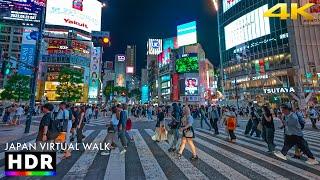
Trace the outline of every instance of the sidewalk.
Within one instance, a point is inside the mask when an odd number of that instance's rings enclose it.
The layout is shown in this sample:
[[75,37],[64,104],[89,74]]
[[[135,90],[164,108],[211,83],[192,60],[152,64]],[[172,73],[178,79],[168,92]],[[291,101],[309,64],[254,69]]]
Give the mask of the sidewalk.
[[21,124],[17,126],[10,126],[6,125],[2,126],[0,124],[0,144],[3,144],[12,141],[28,136],[32,134],[34,134],[38,132],[38,126],[31,125],[30,129],[30,133],[26,134],[24,133],[25,127],[25,125],[23,124]]

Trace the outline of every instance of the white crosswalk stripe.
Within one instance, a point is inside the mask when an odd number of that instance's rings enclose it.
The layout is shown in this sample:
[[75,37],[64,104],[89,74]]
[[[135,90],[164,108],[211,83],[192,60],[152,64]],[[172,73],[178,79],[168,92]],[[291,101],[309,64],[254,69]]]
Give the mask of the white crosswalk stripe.
[[[139,130],[134,128],[132,131],[135,141],[128,146],[135,146],[137,157],[136,162],[139,166],[142,174],[136,178],[152,180],[157,179],[161,180],[172,179],[169,172],[164,171],[163,165],[156,156],[156,151],[160,151],[165,159],[172,162],[172,172],[178,172],[183,174],[186,178],[194,180],[201,180],[214,179],[208,175],[207,171],[213,170],[228,179],[237,180],[245,179],[246,180],[251,179],[248,171],[252,171],[259,175],[262,179],[269,179],[284,180],[293,178],[282,174],[291,174],[298,179],[320,179],[320,165],[315,166],[307,165],[304,161],[290,158],[286,161],[280,160],[275,157],[266,154],[267,148],[266,143],[261,140],[244,136],[244,130],[240,129],[236,130],[237,141],[234,145],[224,140],[227,136],[226,132],[220,127],[220,135],[213,137],[213,132],[202,129],[195,129],[196,136],[194,142],[201,147],[197,147],[197,153],[202,164],[207,165],[204,167],[182,156],[180,160],[173,154],[166,151],[170,146],[165,142],[160,142],[155,145],[146,138],[146,134],[150,137],[154,134],[153,130],[149,129]],[[99,169],[99,167],[94,167],[98,157],[98,150],[87,150],[78,154],[74,160],[70,162],[61,160],[62,154],[58,154],[57,163],[57,167],[61,166],[65,168],[64,172],[60,172],[65,180],[70,179],[89,179],[85,176],[93,169]],[[112,150],[108,161],[106,161],[105,169],[98,170],[100,174],[99,179],[111,180],[116,179],[122,180],[126,179],[126,158],[131,155],[129,151],[124,155],[120,155],[118,148]],[[83,140],[91,139],[89,143],[99,143],[103,142],[107,134],[107,130],[85,130],[83,134],[87,137]],[[275,144],[278,144],[277,151],[283,146],[283,132],[278,130],[276,132]],[[310,136],[319,137],[316,132],[309,132],[304,134],[307,140]],[[309,143],[310,148],[315,149],[319,148],[319,145],[315,143]],[[4,165],[0,169],[0,179],[4,177]],[[225,162],[229,159],[238,163],[237,167],[232,164]],[[0,160],[4,158],[4,153],[0,153]],[[190,148],[187,146],[185,151],[191,152]],[[293,154],[293,150],[291,150],[288,156]],[[318,156],[318,152],[313,152]],[[34,142],[34,139],[28,142]],[[99,161],[105,159],[98,159]]]
[[[106,130],[102,130],[91,143],[92,147],[92,149],[90,150],[86,150],[76,162],[64,177],[63,179],[65,180],[72,179],[83,179],[86,175],[91,164],[92,164],[95,157],[99,150],[99,143],[102,143],[106,136],[107,132]],[[98,147],[97,149],[93,149],[94,145],[97,145]]]
[[140,134],[138,130],[134,129],[136,130],[132,130],[132,131],[134,134],[135,143],[142,166],[147,180],[166,180],[167,178],[165,174],[162,170],[156,159],[154,157],[148,146]]
[[[284,169],[303,177],[307,179],[319,179],[319,176],[304,170],[298,168],[292,165],[285,163],[274,158],[272,158],[243,147],[239,145],[235,144],[231,144],[227,142],[217,138],[213,138],[213,137],[201,132],[197,131],[196,133],[204,137],[212,139],[217,142],[221,144],[225,145],[234,149],[236,149],[246,154],[255,156],[255,157],[259,159],[267,162],[275,166],[277,166],[280,168],[284,168]],[[212,133],[208,131],[211,135]]]
[[[205,175],[191,164],[187,159],[183,157],[179,160],[168,153],[167,148],[168,150],[170,146],[166,143],[163,142],[158,144],[159,146],[166,154],[179,168],[186,176],[188,178],[192,180],[204,180],[208,179]],[[151,136],[155,135],[154,134],[154,131],[150,129],[146,129],[145,131]]]

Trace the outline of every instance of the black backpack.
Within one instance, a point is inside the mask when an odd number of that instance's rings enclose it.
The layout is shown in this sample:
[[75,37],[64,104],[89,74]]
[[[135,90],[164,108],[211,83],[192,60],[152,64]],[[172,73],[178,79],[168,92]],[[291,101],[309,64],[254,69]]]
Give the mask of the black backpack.
[[59,127],[59,121],[55,119],[53,113],[51,113],[50,122],[48,128],[48,138],[49,140],[53,140],[57,138],[60,132]]

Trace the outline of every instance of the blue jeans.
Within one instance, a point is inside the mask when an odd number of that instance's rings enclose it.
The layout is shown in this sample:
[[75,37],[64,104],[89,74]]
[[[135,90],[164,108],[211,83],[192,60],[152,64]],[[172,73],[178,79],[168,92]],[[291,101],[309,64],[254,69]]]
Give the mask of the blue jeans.
[[168,133],[172,140],[170,148],[177,149],[177,145],[179,138],[179,130],[177,129],[170,129]]
[[152,113],[150,112],[147,113],[148,119],[148,120],[152,120]]
[[206,117],[201,117],[201,128],[203,128],[203,121],[205,121],[205,122],[211,131],[211,127],[208,121],[208,118]]

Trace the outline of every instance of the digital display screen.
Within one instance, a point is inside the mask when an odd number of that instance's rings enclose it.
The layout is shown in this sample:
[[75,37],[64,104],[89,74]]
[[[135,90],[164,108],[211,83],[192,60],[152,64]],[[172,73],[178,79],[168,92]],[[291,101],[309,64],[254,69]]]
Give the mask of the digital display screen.
[[161,53],[162,51],[162,39],[149,39],[148,44],[148,54],[151,55],[157,55]]
[[0,19],[13,20],[23,21],[30,22],[40,22],[42,10],[45,3],[45,0],[0,0]]
[[199,70],[198,57],[190,56],[186,56],[188,57],[183,57],[176,60],[176,72],[179,73],[187,73],[198,72]]
[[224,27],[225,36],[225,40],[226,50],[227,50],[236,46],[252,40],[266,35],[270,34],[270,27],[269,18],[264,17],[263,14],[268,10],[268,6],[267,4],[265,5],[260,7],[242,16]]
[[196,78],[186,78],[185,83],[185,95],[198,95],[198,79]]
[[97,31],[101,31],[101,24],[102,6],[100,1],[94,0],[47,0],[46,24],[51,25],[55,25],[71,27],[75,28],[80,29],[87,32]]
[[188,23],[177,26],[177,37],[178,45],[179,47],[188,45],[197,43],[197,30],[196,21],[195,21]]
[[223,12],[225,12],[235,5],[241,1],[242,0],[223,0]]

